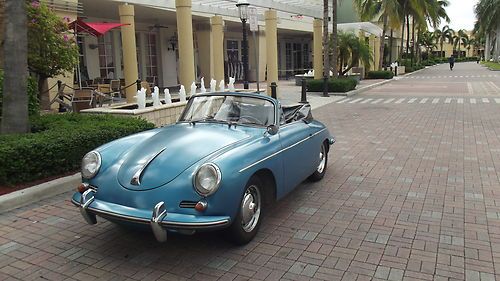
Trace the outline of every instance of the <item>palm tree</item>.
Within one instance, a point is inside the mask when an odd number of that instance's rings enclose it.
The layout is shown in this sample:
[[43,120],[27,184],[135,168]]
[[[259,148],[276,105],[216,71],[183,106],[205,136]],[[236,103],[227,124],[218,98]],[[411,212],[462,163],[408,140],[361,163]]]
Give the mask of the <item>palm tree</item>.
[[453,42],[453,38],[455,31],[452,29],[447,25],[445,25],[441,30],[437,29],[435,31],[437,43],[440,45],[440,57],[443,57],[443,50],[444,44],[447,40],[449,43]]
[[25,133],[29,131],[27,81],[28,76],[27,53],[27,24],[26,1],[12,0],[5,0],[5,16],[4,21],[5,26],[4,41],[4,70],[3,97],[1,129],[1,133]]
[[474,39],[473,37],[469,37],[463,42],[464,44],[464,48],[467,49],[466,56],[466,57],[470,57],[470,49],[472,48]]
[[367,20],[369,21],[375,19],[383,22],[383,30],[381,38],[380,50],[380,54],[379,69],[382,69],[384,59],[385,39],[389,26],[394,27],[398,27],[400,15],[399,17],[400,8],[398,0],[355,0],[354,3],[357,10],[360,16],[361,20]]
[[[466,42],[469,40],[469,36],[468,35],[464,29],[462,29],[458,31],[453,38],[453,44],[454,50],[457,49],[458,53],[458,57],[461,57],[461,45],[466,46]],[[458,50],[457,48],[458,46]]]
[[[371,62],[373,58],[369,45],[361,38],[360,38],[351,32],[344,32],[340,31],[338,34],[338,39],[339,61],[339,71],[340,75],[344,75],[355,65],[360,61],[369,69]],[[333,48],[333,44],[330,44],[331,48]]]
[[497,35],[497,42],[495,49],[495,52],[493,56],[496,61],[500,55],[500,39],[498,36],[500,33],[500,0],[480,0],[475,8],[475,12],[477,20],[476,26],[479,33],[485,34],[486,39],[485,54],[485,58],[488,59],[490,54],[491,46],[489,46],[492,42],[492,33],[496,31]]
[[427,53],[432,53],[432,52],[437,46],[436,42],[435,33],[427,31],[423,31],[425,32],[421,32],[418,36],[419,45],[421,45],[426,48]]
[[[410,4],[410,11],[412,18],[413,24],[412,39],[415,43],[415,29],[417,29],[419,34],[427,30],[428,26],[432,26],[435,30],[440,25],[443,20],[449,23],[450,19],[447,14],[445,9],[449,4],[448,0],[419,0]],[[415,48],[412,48],[412,54],[416,53],[415,52]]]

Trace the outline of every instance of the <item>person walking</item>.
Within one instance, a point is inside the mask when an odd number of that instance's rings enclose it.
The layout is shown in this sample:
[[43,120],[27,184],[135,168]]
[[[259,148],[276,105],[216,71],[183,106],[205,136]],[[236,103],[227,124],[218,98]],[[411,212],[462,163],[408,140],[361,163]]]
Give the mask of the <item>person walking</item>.
[[455,60],[454,55],[451,55],[448,60],[449,62],[451,72],[452,71],[454,66]]

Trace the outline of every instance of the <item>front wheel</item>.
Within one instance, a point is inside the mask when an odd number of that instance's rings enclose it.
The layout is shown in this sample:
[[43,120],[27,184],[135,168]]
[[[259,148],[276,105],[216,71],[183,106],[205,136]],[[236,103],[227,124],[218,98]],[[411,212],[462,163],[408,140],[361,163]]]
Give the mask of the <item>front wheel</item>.
[[246,244],[252,240],[258,231],[263,213],[263,203],[262,192],[263,184],[259,177],[253,176],[246,185],[245,190],[240,205],[237,216],[228,230],[231,239],[237,244],[242,245]]
[[328,159],[328,151],[325,142],[323,142],[321,146],[319,157],[319,163],[314,173],[309,176],[310,181],[320,181],[324,176],[326,172],[326,170]]

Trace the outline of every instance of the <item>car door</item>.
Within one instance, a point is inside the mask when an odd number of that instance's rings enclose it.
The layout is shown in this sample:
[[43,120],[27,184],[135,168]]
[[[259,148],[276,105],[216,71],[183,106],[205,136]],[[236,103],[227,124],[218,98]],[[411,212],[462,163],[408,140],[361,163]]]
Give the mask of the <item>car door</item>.
[[318,149],[310,139],[313,131],[307,123],[301,120],[286,124],[281,126],[279,132],[282,149],[282,154],[284,169],[285,188],[286,188],[288,192],[299,184],[310,175],[314,172],[315,167],[317,160]]

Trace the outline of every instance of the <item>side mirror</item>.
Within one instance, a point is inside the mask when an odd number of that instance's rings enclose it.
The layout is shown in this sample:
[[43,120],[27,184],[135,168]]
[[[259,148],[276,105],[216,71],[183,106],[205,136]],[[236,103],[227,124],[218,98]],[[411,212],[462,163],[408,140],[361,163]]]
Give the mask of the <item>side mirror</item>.
[[273,124],[272,124],[268,126],[266,130],[266,133],[270,135],[276,135],[278,133],[279,127]]

